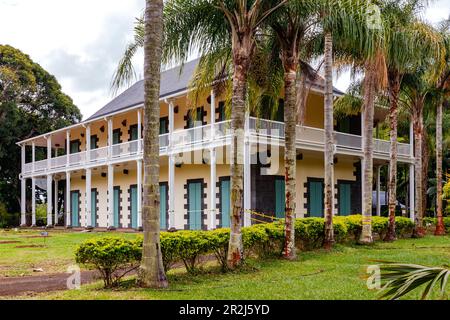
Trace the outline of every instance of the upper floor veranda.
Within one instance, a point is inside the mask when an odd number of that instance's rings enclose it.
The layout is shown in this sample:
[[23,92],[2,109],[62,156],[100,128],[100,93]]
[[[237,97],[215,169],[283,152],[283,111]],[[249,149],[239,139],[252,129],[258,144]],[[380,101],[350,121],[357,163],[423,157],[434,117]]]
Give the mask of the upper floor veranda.
[[[18,143],[22,148],[22,177],[31,177],[141,159],[143,155],[143,81],[140,81],[118,96],[88,119],[74,125],[25,140]],[[160,101],[160,156],[169,156],[191,151],[229,146],[231,142],[230,120],[226,117],[224,97],[220,96],[216,97],[213,91],[208,95],[199,99],[194,113],[187,100],[188,84],[196,65],[195,61],[185,64],[181,73],[178,67],[162,73]],[[297,127],[297,149],[323,152],[324,148],[324,128],[323,87],[319,81],[311,85],[306,106],[304,125]],[[251,113],[246,115],[245,138],[249,143],[284,146],[284,126],[281,107],[276,116],[271,119],[267,116],[257,117]],[[336,154],[344,154],[363,157],[361,115],[356,115],[335,122],[334,140]],[[389,160],[389,141],[374,138],[374,159]],[[413,148],[411,144],[398,142],[399,162],[413,163]],[[388,112],[377,107],[374,126],[385,118]],[[411,129],[408,141],[413,141]]]

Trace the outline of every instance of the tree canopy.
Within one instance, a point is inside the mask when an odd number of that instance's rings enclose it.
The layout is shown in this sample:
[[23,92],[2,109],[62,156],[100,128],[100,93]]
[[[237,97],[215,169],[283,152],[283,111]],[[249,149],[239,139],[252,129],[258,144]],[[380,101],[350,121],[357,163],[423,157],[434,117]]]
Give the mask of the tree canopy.
[[38,64],[32,61],[30,57],[14,47],[7,45],[0,45],[0,173],[0,203],[4,204],[9,212],[19,212],[20,194],[19,179],[21,160],[20,148],[15,144],[19,141],[73,124],[81,120],[82,116],[79,109],[75,106],[71,98],[62,92],[61,87],[56,78],[45,70]]

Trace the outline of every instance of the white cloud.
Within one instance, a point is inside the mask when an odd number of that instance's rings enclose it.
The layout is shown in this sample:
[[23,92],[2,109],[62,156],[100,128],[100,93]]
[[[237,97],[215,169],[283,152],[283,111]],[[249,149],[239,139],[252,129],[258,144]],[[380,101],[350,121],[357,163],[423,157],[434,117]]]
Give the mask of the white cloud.
[[[71,96],[86,118],[111,100],[111,93],[109,89],[111,78],[117,63],[126,45],[132,39],[134,18],[140,15],[145,5],[144,0],[10,0],[0,0],[0,43],[9,44],[21,50],[51,73],[55,75],[62,86],[64,91]],[[432,3],[426,12],[425,18],[434,23],[450,16],[450,4],[448,0],[441,0]],[[345,92],[349,83],[349,73],[343,73],[336,81],[336,87]],[[142,79],[143,54],[139,53],[135,59],[136,73]]]

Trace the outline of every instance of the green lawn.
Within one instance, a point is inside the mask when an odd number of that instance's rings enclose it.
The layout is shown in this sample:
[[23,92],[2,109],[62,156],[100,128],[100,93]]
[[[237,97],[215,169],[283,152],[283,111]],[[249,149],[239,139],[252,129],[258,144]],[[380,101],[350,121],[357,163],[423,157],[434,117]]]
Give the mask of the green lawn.
[[[45,273],[66,272],[67,267],[74,262],[74,250],[77,245],[87,239],[95,237],[101,237],[113,234],[106,232],[67,232],[63,230],[49,230],[49,237],[45,238],[39,236],[43,230],[30,230],[8,231],[0,230],[0,277],[9,276],[21,276],[33,274],[33,268],[42,268]],[[114,235],[131,238],[136,237],[136,234],[120,233],[115,233]],[[6,243],[4,242],[14,241],[14,243]]]
[[[377,295],[375,291],[368,290],[366,286],[366,267],[375,259],[430,265],[442,265],[450,263],[450,237],[440,237],[428,236],[422,239],[406,239],[390,243],[378,242],[370,247],[338,245],[332,252],[316,251],[300,253],[297,261],[292,262],[281,260],[249,261],[247,269],[236,273],[221,274],[214,266],[207,267],[201,274],[195,276],[187,275],[181,268],[169,272],[170,289],[166,290],[150,290],[133,288],[133,277],[121,289],[111,290],[103,290],[100,282],[84,286],[81,290],[65,291],[37,295],[32,298],[41,299],[242,299],[375,299]],[[8,253],[0,251],[0,267],[11,266],[11,261],[16,261],[25,268],[31,261],[45,263],[51,262],[55,268],[62,270],[73,258],[73,248],[79,241],[100,234],[60,233],[51,233],[52,237],[47,240],[47,247],[28,251],[28,254],[9,246]],[[0,240],[13,237],[0,233]],[[418,298],[418,293],[409,294],[408,298]],[[120,234],[122,236],[133,237],[136,235]],[[32,239],[42,244],[42,239]],[[32,253],[39,257],[28,257]],[[66,262],[59,262],[62,258]]]

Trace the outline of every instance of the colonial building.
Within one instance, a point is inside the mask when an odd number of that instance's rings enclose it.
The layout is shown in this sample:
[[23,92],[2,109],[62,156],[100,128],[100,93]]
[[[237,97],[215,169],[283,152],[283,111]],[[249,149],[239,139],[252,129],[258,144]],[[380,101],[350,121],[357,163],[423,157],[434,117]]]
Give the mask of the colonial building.
[[[137,229],[142,226],[141,215],[143,172],[143,117],[144,83],[139,81],[83,122],[19,142],[22,152],[22,172],[20,176],[22,183],[22,225],[36,225],[36,186],[47,193],[47,226],[62,225],[77,228],[126,228]],[[185,63],[184,68],[173,68],[162,73],[160,96],[160,161],[161,229],[212,229],[230,225],[230,168],[228,159],[231,141],[230,122],[226,115],[224,97],[211,94],[200,99],[194,112],[187,104],[188,84],[198,61]],[[274,120],[267,116],[258,118],[251,114],[246,114],[243,163],[244,167],[244,225],[249,225],[259,218],[257,213],[279,217],[284,216],[284,167],[283,160],[284,128],[282,106]],[[297,129],[297,168],[296,217],[323,216],[324,207],[323,180],[324,174],[324,131],[323,80],[319,76],[308,95],[304,125]],[[363,160],[361,114],[335,122],[335,214],[346,215],[361,212],[362,195],[361,162]],[[389,141],[374,139],[374,168],[378,195],[380,188],[380,167],[389,163]],[[413,149],[411,143],[398,143],[399,163],[410,166],[410,191],[414,190]],[[386,110],[377,108],[374,116],[377,122],[386,118]],[[408,206],[410,212],[414,212],[413,191]],[[377,204],[376,214],[380,213],[379,199]],[[335,90],[336,95],[343,94]]]

